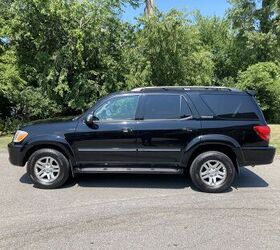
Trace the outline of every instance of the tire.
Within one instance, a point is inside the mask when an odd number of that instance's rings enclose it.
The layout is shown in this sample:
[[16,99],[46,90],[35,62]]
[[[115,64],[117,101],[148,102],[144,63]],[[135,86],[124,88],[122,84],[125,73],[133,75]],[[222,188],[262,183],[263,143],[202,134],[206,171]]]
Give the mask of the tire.
[[46,149],[41,149],[33,153],[29,159],[27,165],[27,173],[33,182],[36,187],[43,189],[52,189],[60,187],[67,181],[69,177],[70,171],[69,161],[67,159],[63,154],[56,150],[52,149]]
[[231,186],[235,178],[236,174],[235,166],[230,158],[225,154],[221,152],[215,151],[210,151],[199,154],[193,161],[190,168],[190,176],[192,181],[196,188],[203,192],[212,193],[220,193],[228,190]]

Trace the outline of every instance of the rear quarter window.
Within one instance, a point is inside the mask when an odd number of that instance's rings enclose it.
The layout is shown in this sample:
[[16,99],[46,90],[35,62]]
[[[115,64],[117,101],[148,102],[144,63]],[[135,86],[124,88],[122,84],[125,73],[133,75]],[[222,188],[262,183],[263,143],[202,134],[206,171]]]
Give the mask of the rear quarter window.
[[247,95],[233,95],[213,94],[211,95],[201,95],[201,97],[204,102],[210,109],[215,115],[223,119],[229,119],[250,120],[260,120],[257,114],[258,108],[251,96]]

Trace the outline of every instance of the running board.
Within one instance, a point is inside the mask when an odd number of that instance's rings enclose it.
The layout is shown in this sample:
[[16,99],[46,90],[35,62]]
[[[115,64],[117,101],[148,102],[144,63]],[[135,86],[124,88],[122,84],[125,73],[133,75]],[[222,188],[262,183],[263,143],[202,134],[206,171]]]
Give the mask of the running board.
[[74,169],[74,173],[123,173],[142,174],[181,174],[183,173],[183,169],[179,168],[124,168],[112,167],[108,168],[100,167],[89,167],[85,168],[76,168]]

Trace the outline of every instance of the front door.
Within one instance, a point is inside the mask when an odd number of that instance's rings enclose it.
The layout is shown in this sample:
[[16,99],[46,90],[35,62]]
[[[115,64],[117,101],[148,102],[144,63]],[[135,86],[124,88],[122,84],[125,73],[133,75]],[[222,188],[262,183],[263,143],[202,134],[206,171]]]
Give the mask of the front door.
[[75,145],[74,146],[78,164],[84,165],[109,164],[135,163],[137,151],[136,135],[137,123],[135,119],[139,100],[139,95],[132,94],[128,95],[115,96],[106,100],[98,107],[94,108],[93,114],[96,119],[94,126],[90,127],[85,124],[84,120],[80,121],[77,129]]

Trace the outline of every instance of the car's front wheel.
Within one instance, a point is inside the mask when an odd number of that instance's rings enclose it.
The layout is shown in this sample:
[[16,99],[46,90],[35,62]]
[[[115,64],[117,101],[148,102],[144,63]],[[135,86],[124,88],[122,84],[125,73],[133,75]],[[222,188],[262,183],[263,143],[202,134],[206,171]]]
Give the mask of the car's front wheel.
[[36,186],[40,188],[48,189],[57,188],[61,186],[68,180],[69,176],[69,163],[67,159],[63,154],[56,150],[52,149],[41,149],[34,152],[29,159],[27,166],[27,172],[30,177]]
[[236,174],[235,167],[231,159],[225,154],[221,152],[215,151],[209,151],[200,154],[194,159],[191,165],[190,170],[190,175],[193,183],[200,191],[212,193],[217,193],[225,191],[230,188],[234,180]]

